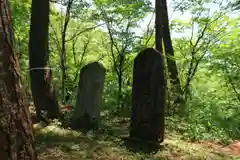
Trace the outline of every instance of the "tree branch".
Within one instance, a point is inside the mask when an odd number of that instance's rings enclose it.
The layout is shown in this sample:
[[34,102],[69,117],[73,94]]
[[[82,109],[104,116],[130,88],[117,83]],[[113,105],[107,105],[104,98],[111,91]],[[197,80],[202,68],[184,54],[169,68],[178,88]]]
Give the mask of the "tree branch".
[[79,32],[76,32],[73,36],[66,40],[66,42],[68,42],[79,36],[84,33],[88,31],[90,31],[97,28],[98,27],[105,25],[105,23],[101,24],[91,27],[85,29]]

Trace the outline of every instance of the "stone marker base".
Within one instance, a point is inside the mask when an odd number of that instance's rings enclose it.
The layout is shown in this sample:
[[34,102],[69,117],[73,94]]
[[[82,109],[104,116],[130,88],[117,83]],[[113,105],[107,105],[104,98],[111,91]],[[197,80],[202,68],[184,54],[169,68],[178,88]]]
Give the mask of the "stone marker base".
[[135,152],[142,152],[149,153],[156,152],[164,147],[160,144],[160,140],[159,142],[147,141],[142,140],[137,138],[129,137],[122,137],[122,141],[123,140],[126,147],[131,150]]

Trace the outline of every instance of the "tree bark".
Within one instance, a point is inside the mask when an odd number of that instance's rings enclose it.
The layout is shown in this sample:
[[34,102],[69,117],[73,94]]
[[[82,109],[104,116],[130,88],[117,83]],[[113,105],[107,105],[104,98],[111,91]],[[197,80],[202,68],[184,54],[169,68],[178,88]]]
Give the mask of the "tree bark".
[[5,160],[36,160],[37,158],[33,144],[34,137],[33,136],[33,130],[25,95],[24,90],[22,87],[20,78],[19,63],[17,57],[15,53],[13,33],[9,2],[6,0],[1,0],[0,3],[0,144],[0,159]]
[[[62,30],[61,41],[61,62],[62,78],[62,98],[64,106],[66,103],[65,96],[66,96],[65,94],[68,93],[68,87],[67,89],[65,85],[66,81],[66,80],[68,76],[66,70],[66,57],[67,59],[66,52],[66,36],[68,27],[70,20],[70,15],[72,7],[73,1],[74,0],[69,0],[67,4],[67,8],[65,16],[64,23]],[[65,92],[66,89],[66,93]]]
[[31,25],[30,29],[29,48],[29,62],[30,70],[31,86],[32,94],[38,118],[42,120],[41,113],[42,110],[47,111],[48,117],[51,118],[55,118],[59,117],[60,112],[59,111],[59,106],[56,98],[54,92],[53,88],[51,84],[52,75],[51,74],[51,70],[47,68],[48,58],[49,60],[48,41],[48,37],[49,15],[49,0],[32,0],[31,17]]
[[181,88],[180,81],[178,73],[176,61],[172,58],[174,58],[174,51],[171,39],[169,24],[168,12],[167,8],[167,4],[166,0],[163,0],[163,6],[162,10],[163,16],[163,37],[164,49],[167,56],[168,72],[169,70],[170,76],[170,81],[174,89],[174,93],[179,94],[175,96],[175,104],[180,103],[181,99],[181,97],[180,97],[183,92]]
[[163,16],[162,14],[163,4],[162,0],[155,0],[155,14],[156,12],[155,19],[155,38],[156,50],[157,50],[161,53],[163,53],[163,48],[162,44],[163,38]]
[[163,46],[164,44],[164,49],[165,55],[167,58],[167,66],[170,79],[171,87],[171,91],[173,94],[174,104],[174,108],[177,105],[181,104],[183,99],[182,100],[181,96],[183,93],[181,86],[177,68],[176,61],[173,59],[174,55],[174,50],[172,44],[170,32],[169,23],[168,13],[167,8],[167,4],[166,0],[156,0],[155,2],[156,18],[155,22],[156,34],[156,48],[159,52],[163,53]]

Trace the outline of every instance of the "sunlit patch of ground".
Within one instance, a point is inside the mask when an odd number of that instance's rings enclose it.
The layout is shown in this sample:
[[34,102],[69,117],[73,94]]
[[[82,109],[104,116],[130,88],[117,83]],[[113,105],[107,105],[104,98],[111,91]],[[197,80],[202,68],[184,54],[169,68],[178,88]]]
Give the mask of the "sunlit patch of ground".
[[91,131],[85,134],[78,131],[73,131],[69,129],[64,129],[55,125],[51,125],[46,127],[40,126],[35,125],[36,139],[36,144],[38,155],[40,160],[109,160],[162,160],[160,159],[179,160],[183,159],[186,160],[203,160],[201,159],[210,160],[229,160],[234,158],[228,153],[210,146],[205,143],[194,143],[181,140],[181,136],[175,134],[171,134],[167,133],[162,149],[155,153],[150,154],[142,153],[134,153],[126,148],[123,144],[121,137],[127,136],[128,132],[127,125],[127,120],[119,120],[118,118],[103,122],[103,126],[98,133],[91,132]]

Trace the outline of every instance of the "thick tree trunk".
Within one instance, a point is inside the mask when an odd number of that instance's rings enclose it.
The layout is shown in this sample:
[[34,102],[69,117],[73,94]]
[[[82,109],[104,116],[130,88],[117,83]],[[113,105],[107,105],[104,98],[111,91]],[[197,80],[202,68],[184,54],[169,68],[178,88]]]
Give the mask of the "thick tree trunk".
[[51,118],[55,118],[59,117],[59,106],[54,93],[53,88],[51,84],[52,75],[47,73],[51,73],[51,69],[47,69],[47,65],[49,57],[48,46],[48,36],[49,14],[49,0],[32,0],[31,17],[31,23],[29,43],[29,62],[30,70],[31,84],[32,94],[38,118],[42,119],[41,118],[40,112],[43,110],[47,111],[48,117]]
[[161,53],[163,53],[163,48],[162,44],[163,38],[163,21],[162,8],[163,4],[162,0],[155,0],[155,14],[156,12],[155,19],[155,38],[156,50],[157,50]]
[[164,45],[164,49],[165,55],[167,58],[167,66],[169,74],[171,86],[171,91],[173,96],[174,102],[174,107],[182,103],[182,96],[183,92],[181,88],[180,81],[177,68],[176,61],[173,59],[174,55],[174,50],[172,44],[170,33],[169,23],[167,7],[167,3],[166,0],[156,0],[155,2],[156,18],[155,22],[156,34],[156,49],[161,52],[163,52],[163,43]]
[[163,16],[163,35],[164,49],[167,56],[168,71],[170,74],[170,82],[171,82],[174,94],[174,101],[175,105],[177,105],[181,103],[182,99],[181,98],[181,94],[182,96],[183,92],[181,88],[180,81],[178,73],[176,61],[172,58],[174,58],[174,51],[171,39],[169,24],[168,12],[167,8],[167,4],[166,0],[162,0],[163,4],[162,10]]
[[10,6],[8,0],[1,0],[0,3],[0,67],[0,144],[0,159],[5,160],[36,160],[37,158],[33,144],[33,134],[32,125],[30,119],[28,107],[26,101],[26,97],[20,81],[20,76],[18,60],[14,52],[14,47],[13,32],[10,11]]

